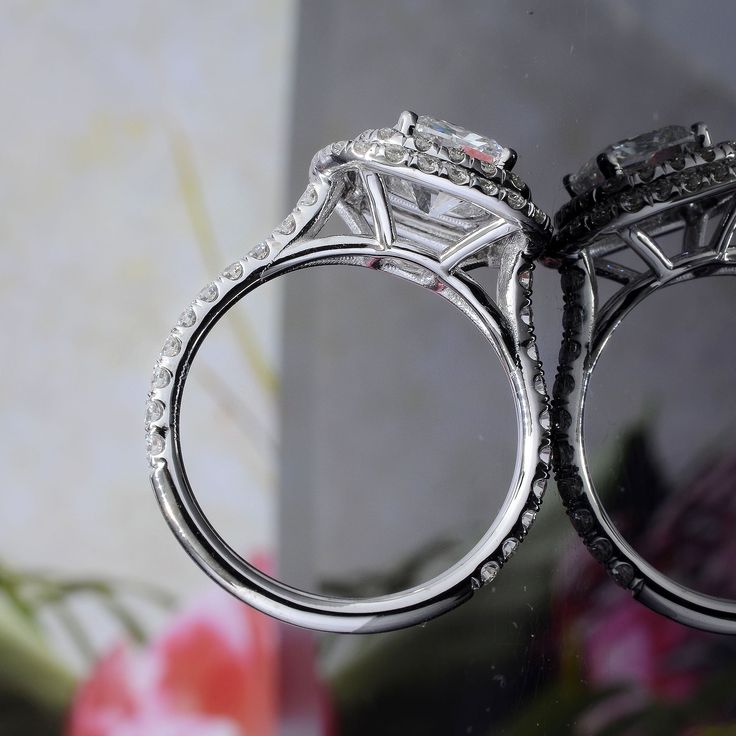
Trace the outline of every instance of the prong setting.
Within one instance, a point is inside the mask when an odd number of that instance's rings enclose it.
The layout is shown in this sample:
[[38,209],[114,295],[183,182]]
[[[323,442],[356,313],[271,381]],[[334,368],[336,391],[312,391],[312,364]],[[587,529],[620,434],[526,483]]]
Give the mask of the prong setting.
[[507,148],[502,160],[502,164],[503,168],[507,171],[511,171],[514,167],[518,159],[518,155],[516,151],[512,148]]
[[599,169],[605,179],[611,179],[623,174],[622,168],[615,158],[610,153],[604,152],[596,156],[596,162]]
[[400,115],[395,128],[404,135],[410,135],[413,131],[418,119],[417,114],[411,111],[403,111]]
[[703,121],[694,123],[691,127],[691,129],[695,137],[698,147],[703,148],[711,147],[712,143],[709,131],[707,126]]

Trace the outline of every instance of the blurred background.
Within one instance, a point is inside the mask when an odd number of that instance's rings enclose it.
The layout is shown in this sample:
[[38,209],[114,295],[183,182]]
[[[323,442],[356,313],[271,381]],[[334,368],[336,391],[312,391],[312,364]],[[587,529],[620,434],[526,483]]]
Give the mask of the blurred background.
[[[551,213],[567,199],[560,178],[614,140],[670,123],[708,122],[715,141],[736,135],[736,83],[731,72],[735,10],[729,2],[536,0],[444,3],[434,0],[117,3],[13,0],[0,6],[0,230],[7,262],[1,271],[4,344],[0,386],[0,736],[244,736],[334,734],[644,734],[720,736],[736,733],[736,643],[659,619],[614,587],[581,548],[551,487],[535,528],[499,580],[460,609],[421,628],[369,637],[314,635],[276,624],[225,596],[189,560],[166,528],[150,491],[143,447],[143,409],[151,368],[167,330],[201,285],[269,232],[302,192],[311,155],[324,144],[394,122],[403,108],[444,117],[515,147],[537,202]],[[426,291],[364,269],[324,268],[296,273],[249,296],[215,329],[193,367],[182,415],[182,441],[192,483],[213,523],[242,555],[298,587],[361,596],[398,589],[427,578],[473,546],[499,508],[513,471],[515,412],[502,370],[472,326]],[[628,540],[655,565],[699,590],[735,598],[733,525],[736,518],[734,359],[735,285],[727,279],[675,287],[651,299],[617,332],[594,377],[585,426],[597,483]],[[535,322],[548,377],[555,372],[561,317],[557,275],[540,267],[535,279]]]

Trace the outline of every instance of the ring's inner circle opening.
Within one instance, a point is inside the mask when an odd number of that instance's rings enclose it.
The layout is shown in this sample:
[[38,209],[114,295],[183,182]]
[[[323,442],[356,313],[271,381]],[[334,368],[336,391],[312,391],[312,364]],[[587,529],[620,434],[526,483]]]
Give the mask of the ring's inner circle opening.
[[732,573],[736,552],[736,443],[736,393],[733,388],[736,357],[736,277],[712,277],[680,283],[657,291],[636,307],[618,327],[599,360],[592,377],[586,401],[584,423],[586,454],[597,495],[626,542],[653,567],[678,583],[702,594],[736,600],[736,576]]
[[190,483],[206,516],[225,541],[248,561],[284,583],[309,592],[363,598],[399,592],[433,579],[466,555],[495,522],[513,480],[517,446],[517,418],[508,378],[490,343],[470,320],[443,298],[400,278],[342,264],[308,268],[279,277],[245,296],[216,325],[201,346],[188,375],[180,419],[182,453]]

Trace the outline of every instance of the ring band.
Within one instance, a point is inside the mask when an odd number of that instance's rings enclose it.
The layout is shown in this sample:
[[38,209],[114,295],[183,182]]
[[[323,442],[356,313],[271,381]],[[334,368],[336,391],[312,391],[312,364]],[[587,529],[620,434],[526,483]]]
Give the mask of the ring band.
[[[546,262],[560,267],[564,296],[562,345],[553,393],[553,460],[557,485],[572,523],[594,557],[605,566],[614,580],[650,608],[674,620],[711,632],[736,633],[736,601],[705,595],[684,586],[653,567],[627,543],[610,518],[592,481],[584,446],[583,424],[586,395],[595,366],[617,326],[645,299],[660,289],[685,281],[721,275],[736,275],[736,242],[732,242],[736,224],[736,146],[729,142],[712,145],[706,126],[700,122],[687,129],[675,125],[615,144],[564,182],[572,198],[556,215],[557,232]],[[682,252],[668,256],[657,242],[658,235],[682,231]],[[622,287],[601,305],[597,295],[597,277],[613,280]],[[638,254],[644,267],[640,272],[616,261],[616,254],[628,250]],[[721,220],[711,235],[707,223],[717,216]]]
[[[517,548],[535,518],[548,479],[551,448],[548,401],[531,319],[531,290],[534,261],[551,234],[551,220],[531,201],[528,187],[511,171],[517,154],[493,141],[441,121],[405,112],[395,127],[367,131],[353,140],[336,143],[318,152],[312,162],[309,185],[293,210],[274,233],[202,289],[167,338],[155,368],[146,412],[146,432],[152,484],[165,518],[180,543],[206,573],[235,596],[267,614],[296,625],[333,632],[369,632],[390,630],[426,621],[466,601],[483,584],[491,581]],[[313,594],[283,584],[254,568],[229,547],[206,518],[189,483],[181,452],[179,414],[188,371],[203,340],[218,321],[247,293],[275,278],[300,268],[343,263],[391,273],[444,297],[472,321],[498,355],[512,385],[517,414],[518,444],[515,474],[501,510],[486,534],[464,558],[429,582],[395,594],[358,600]],[[495,303],[472,278],[472,269],[491,265],[499,267],[498,294]],[[322,228],[335,211],[352,231],[349,235],[318,237]]]

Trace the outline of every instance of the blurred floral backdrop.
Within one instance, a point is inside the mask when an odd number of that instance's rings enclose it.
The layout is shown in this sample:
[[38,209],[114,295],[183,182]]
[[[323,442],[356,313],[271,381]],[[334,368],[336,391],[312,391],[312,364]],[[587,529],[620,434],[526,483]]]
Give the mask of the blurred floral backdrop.
[[[201,283],[258,240],[278,217],[283,182],[295,10],[294,2],[78,2],[11,0],[0,7],[0,167],[0,232],[5,260],[0,276],[4,312],[0,447],[0,734],[59,733],[80,681],[92,672],[92,680],[77,693],[69,734],[241,733],[268,733],[274,710],[275,629],[271,624],[211,592],[212,586],[183,556],[161,522],[147,482],[141,426],[148,377],[163,336]],[[230,330],[231,355],[241,362],[241,384],[260,423],[276,435],[275,389],[278,373],[279,294],[272,289]],[[275,469],[272,447],[258,448],[258,468],[247,452],[232,452],[235,461],[222,472],[238,478],[241,496],[213,495],[212,505],[220,516],[243,510],[240,545],[246,555],[274,556]],[[189,422],[233,421],[215,365],[197,389],[203,398],[189,409]],[[241,670],[249,672],[249,701],[236,704],[220,689],[223,678],[235,683]],[[209,665],[194,680],[179,673],[179,663],[207,654]],[[183,702],[199,716],[177,720],[170,716]],[[124,642],[151,641],[145,654],[134,653]],[[200,463],[215,462],[205,445]]]

